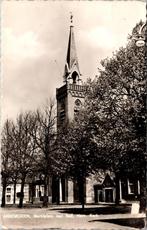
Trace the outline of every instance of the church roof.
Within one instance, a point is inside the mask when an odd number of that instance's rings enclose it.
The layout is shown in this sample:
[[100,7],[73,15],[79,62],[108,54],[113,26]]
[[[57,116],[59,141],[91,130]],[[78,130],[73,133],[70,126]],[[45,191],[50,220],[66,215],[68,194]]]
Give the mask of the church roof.
[[70,28],[69,40],[68,45],[67,54],[65,67],[64,74],[64,78],[67,78],[69,74],[73,71],[73,69],[75,70],[76,68],[77,73],[80,75],[79,65],[77,55],[75,41],[74,34],[73,25],[71,25]]
[[94,186],[94,187],[98,188],[113,187],[115,186],[114,178],[111,177],[110,174],[107,173],[103,178],[101,176],[101,180],[98,181]]

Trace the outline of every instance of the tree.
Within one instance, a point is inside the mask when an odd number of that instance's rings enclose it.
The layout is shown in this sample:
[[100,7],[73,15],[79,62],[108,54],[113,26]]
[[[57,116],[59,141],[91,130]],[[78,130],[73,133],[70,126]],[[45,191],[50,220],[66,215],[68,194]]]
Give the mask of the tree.
[[[89,122],[91,122],[91,132],[93,135],[93,141],[97,144],[97,148],[101,150],[105,155],[105,160],[108,167],[116,173],[122,174],[125,173],[126,177],[133,173],[136,176],[140,179],[143,186],[145,189],[145,166],[146,136],[146,97],[145,86],[146,82],[145,67],[146,69],[144,54],[144,47],[137,47],[134,40],[131,39],[125,48],[120,48],[117,52],[113,54],[112,58],[103,60],[101,63],[104,69],[100,71],[99,77],[96,77],[93,82],[89,80],[88,85],[88,90],[85,105]],[[139,23],[133,31],[137,32],[142,23]]]
[[40,155],[40,158],[38,166],[39,171],[41,172],[44,177],[44,194],[43,207],[48,206],[48,201],[47,196],[48,198],[48,192],[47,190],[48,186],[49,176],[57,175],[59,172],[59,166],[57,158],[57,151],[58,147],[56,143],[56,135],[55,126],[56,122],[55,109],[54,103],[51,99],[49,105],[46,105],[43,112],[41,110],[37,110],[35,114],[36,124],[35,128],[32,133],[33,138],[36,146]]
[[78,189],[78,197],[83,209],[84,209],[85,201],[85,194],[86,190],[85,189],[86,177],[87,177],[92,173],[96,171],[101,168],[105,168],[104,164],[103,163],[103,159],[97,151],[97,147],[95,143],[93,142],[91,129],[89,121],[87,119],[87,113],[81,109],[81,110],[75,118],[75,119],[72,123],[68,124],[67,128],[64,131],[64,133],[61,140],[62,144],[60,149],[63,154],[65,154],[64,159],[64,163],[66,157],[66,174],[70,178],[72,178],[76,183],[77,181]]
[[[16,161],[17,157],[15,150],[14,152],[14,147],[13,150],[11,152],[11,173],[10,178],[11,184],[13,184],[14,193],[13,196],[13,204],[15,204],[16,200],[16,187],[19,180],[20,175],[19,171],[18,162]],[[11,141],[14,145],[12,146],[15,146],[15,143],[13,143],[13,139],[11,135]]]
[[22,113],[18,115],[13,133],[13,138],[12,140],[15,144],[12,156],[13,162],[17,167],[17,169],[19,173],[19,181],[21,181],[20,198],[19,203],[19,205],[20,209],[23,205],[24,191],[24,186],[27,178],[36,168],[36,160],[38,159],[37,154],[36,147],[33,139],[31,135],[31,133],[35,126],[35,120],[32,113],[30,112],[25,112],[27,113]]
[[2,184],[3,187],[2,192],[2,202],[1,207],[4,207],[5,205],[5,198],[6,188],[9,184],[11,181],[11,176],[13,172],[12,169],[12,159],[11,155],[13,150],[13,143],[11,138],[13,134],[14,125],[12,121],[7,119],[5,123],[4,124],[2,131],[1,146],[1,158],[2,162],[1,166]]

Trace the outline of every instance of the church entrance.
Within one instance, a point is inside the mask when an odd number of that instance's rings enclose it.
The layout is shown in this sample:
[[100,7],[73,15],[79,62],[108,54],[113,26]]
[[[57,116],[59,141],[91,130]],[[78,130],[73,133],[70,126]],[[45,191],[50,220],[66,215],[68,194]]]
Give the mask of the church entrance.
[[105,202],[107,203],[111,202],[109,203],[113,202],[113,189],[109,188],[111,189],[105,189]]
[[59,195],[59,178],[58,178],[54,176],[53,175],[52,182],[52,203],[60,204],[59,203],[60,200]]
[[[80,184],[80,180],[78,184],[77,180],[74,180],[74,203],[82,203],[83,199],[85,200],[86,196],[86,181],[85,179],[84,186],[83,188],[83,186],[81,182]],[[84,192],[83,190],[84,188]],[[83,197],[84,195],[84,199]]]
[[62,177],[60,181],[60,202],[68,202],[68,179],[64,177]]
[[60,179],[54,176],[52,179],[52,203],[60,204],[58,203],[63,202],[67,202],[68,200],[68,180],[65,178],[64,177],[60,178]]

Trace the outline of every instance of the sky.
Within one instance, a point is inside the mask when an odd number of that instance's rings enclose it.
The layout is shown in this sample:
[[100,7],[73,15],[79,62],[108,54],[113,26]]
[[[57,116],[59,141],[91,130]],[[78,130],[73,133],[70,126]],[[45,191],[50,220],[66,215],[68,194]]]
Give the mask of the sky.
[[15,119],[20,112],[28,110],[34,110],[43,105],[51,97],[55,97],[56,89],[63,85],[63,74],[66,57],[70,23],[70,12],[72,12],[76,45],[79,63],[83,81],[90,77],[93,79],[98,73],[98,69],[100,66],[100,61],[105,58],[111,57],[113,52],[126,45],[128,36],[137,22],[141,20],[145,21],[145,2],[141,1],[58,1],[48,1],[38,0],[30,1],[26,0],[20,1],[12,0],[10,1],[4,0],[1,5],[1,83],[1,120],[2,124],[8,118]]

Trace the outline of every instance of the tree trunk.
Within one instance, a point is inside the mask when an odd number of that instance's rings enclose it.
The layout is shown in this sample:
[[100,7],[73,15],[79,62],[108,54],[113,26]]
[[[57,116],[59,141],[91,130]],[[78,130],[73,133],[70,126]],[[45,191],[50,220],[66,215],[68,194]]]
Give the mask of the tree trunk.
[[31,183],[30,187],[31,186],[30,190],[31,188],[31,197],[30,195],[31,199],[31,203],[33,204],[34,200],[34,187]]
[[15,204],[16,198],[16,179],[14,182],[14,193],[13,200],[13,204]]
[[116,175],[116,180],[115,178],[116,186],[116,193],[115,204],[118,205],[120,200],[120,194],[119,181],[119,177],[120,176]]
[[3,181],[2,187],[3,185],[2,194],[2,200],[1,207],[5,207],[5,199],[6,189],[7,185],[6,178],[4,178]]
[[44,189],[43,205],[43,207],[48,207],[48,196],[47,187],[48,183],[46,182],[48,182],[48,178],[46,174],[45,178]]
[[85,180],[84,176],[82,176],[78,179],[79,193],[79,199],[82,206],[83,211],[85,207]]
[[81,191],[82,189],[81,194],[82,194],[81,199],[82,208],[84,211],[85,205],[85,193],[84,189],[85,185],[84,182],[84,178],[82,178]]
[[23,176],[21,183],[21,189],[20,194],[20,198],[18,207],[21,208],[23,207],[24,191],[25,180],[26,176]]
[[146,210],[146,206],[147,198],[146,189],[145,180],[143,181],[141,181],[140,186],[140,212],[145,212]]
[[60,181],[58,177],[56,179],[56,184],[57,182],[56,187],[57,191],[56,192],[56,201],[58,206],[60,203]]
[[142,168],[142,174],[140,176],[140,210],[141,214],[143,211],[144,213],[147,212],[147,159],[146,157]]

